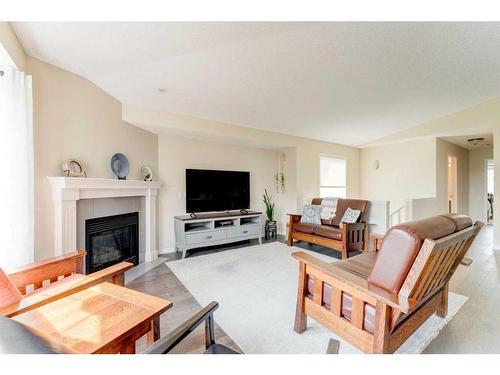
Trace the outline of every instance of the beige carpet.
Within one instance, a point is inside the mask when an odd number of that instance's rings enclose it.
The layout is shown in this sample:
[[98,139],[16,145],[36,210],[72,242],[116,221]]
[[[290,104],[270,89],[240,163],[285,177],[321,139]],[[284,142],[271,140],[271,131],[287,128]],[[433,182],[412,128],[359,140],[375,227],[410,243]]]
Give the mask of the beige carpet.
[[[329,338],[336,338],[341,340],[340,353],[360,353],[356,348],[338,337],[316,322],[309,318],[308,329],[300,335],[293,331],[297,284],[298,261],[291,257],[292,252],[303,249],[289,247],[279,242],[272,243],[230,250],[213,254],[165,263],[200,303],[205,305],[214,300],[219,302],[220,306],[215,315],[217,322],[245,353],[258,354],[301,353],[325,353]],[[397,353],[421,353],[424,349],[466,302],[468,298],[459,294],[450,293],[448,315],[445,320],[434,315],[399,349]],[[315,253],[308,252],[318,258],[331,262],[333,258]]]

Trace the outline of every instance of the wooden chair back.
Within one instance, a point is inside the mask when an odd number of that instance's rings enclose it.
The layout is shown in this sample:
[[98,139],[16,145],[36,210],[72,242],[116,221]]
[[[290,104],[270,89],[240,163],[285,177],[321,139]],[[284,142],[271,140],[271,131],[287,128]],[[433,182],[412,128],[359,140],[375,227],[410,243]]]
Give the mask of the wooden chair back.
[[425,300],[433,295],[445,285],[447,284],[484,224],[477,221],[474,225],[452,234],[436,240],[426,239],[413,263],[399,292],[400,296],[413,299],[418,302]]
[[2,269],[0,267],[0,308],[5,307],[18,302],[23,298],[21,294],[16,287]]
[[83,274],[83,262],[86,252],[82,250],[55,257],[13,270],[9,275],[11,281],[23,296],[34,290],[39,289],[46,285],[56,282],[60,279],[75,274]]

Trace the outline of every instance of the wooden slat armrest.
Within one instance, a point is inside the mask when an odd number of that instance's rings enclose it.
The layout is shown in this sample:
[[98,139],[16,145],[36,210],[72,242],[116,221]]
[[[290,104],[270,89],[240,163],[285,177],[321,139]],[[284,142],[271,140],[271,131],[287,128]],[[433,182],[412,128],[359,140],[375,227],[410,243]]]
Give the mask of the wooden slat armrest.
[[19,302],[0,309],[0,314],[8,317],[12,317],[31,310],[57,300],[104,282],[111,280],[113,277],[118,275],[133,267],[133,263],[122,262],[117,264],[96,272],[70,283],[64,284],[58,286],[57,284],[52,287],[32,295],[28,295],[23,298]]
[[35,263],[15,269],[9,272],[9,278],[17,288],[22,288],[32,283],[56,278],[67,273],[77,273],[82,272],[83,263],[83,259],[86,254],[85,250],[80,250],[59,256],[50,258],[40,262]]
[[367,223],[351,223],[343,222],[342,225],[343,228],[345,225],[348,230],[364,229],[367,225]]
[[392,307],[400,310],[404,313],[408,313],[411,308],[415,305],[415,302],[411,300],[389,292],[377,287],[368,284],[367,280],[347,270],[337,267],[333,264],[327,263],[319,259],[304,252],[296,252],[291,255],[301,262],[313,267],[333,278],[339,283],[334,286],[342,290],[342,284],[347,285],[359,292],[359,297],[363,299],[363,295],[367,295]]

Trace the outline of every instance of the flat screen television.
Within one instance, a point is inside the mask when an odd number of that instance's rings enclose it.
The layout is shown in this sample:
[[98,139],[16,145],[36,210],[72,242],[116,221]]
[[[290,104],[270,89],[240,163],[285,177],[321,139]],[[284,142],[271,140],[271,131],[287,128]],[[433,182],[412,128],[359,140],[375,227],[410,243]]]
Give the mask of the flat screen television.
[[233,210],[249,209],[250,203],[250,172],[192,169],[186,169],[186,209],[187,213]]

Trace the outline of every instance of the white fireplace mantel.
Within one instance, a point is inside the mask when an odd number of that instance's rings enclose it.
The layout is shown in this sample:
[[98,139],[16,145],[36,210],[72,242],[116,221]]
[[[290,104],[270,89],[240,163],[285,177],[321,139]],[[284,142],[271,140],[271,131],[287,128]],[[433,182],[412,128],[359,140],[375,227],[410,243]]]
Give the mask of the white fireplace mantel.
[[149,182],[137,180],[122,180],[91,178],[59,177],[48,177],[51,187],[54,204],[55,255],[61,255],[65,253],[77,250],[77,201],[81,199],[92,199],[126,197],[145,197],[145,203],[145,260],[150,261],[156,259],[158,255],[156,243],[156,200],[160,187],[160,183],[155,181]]

